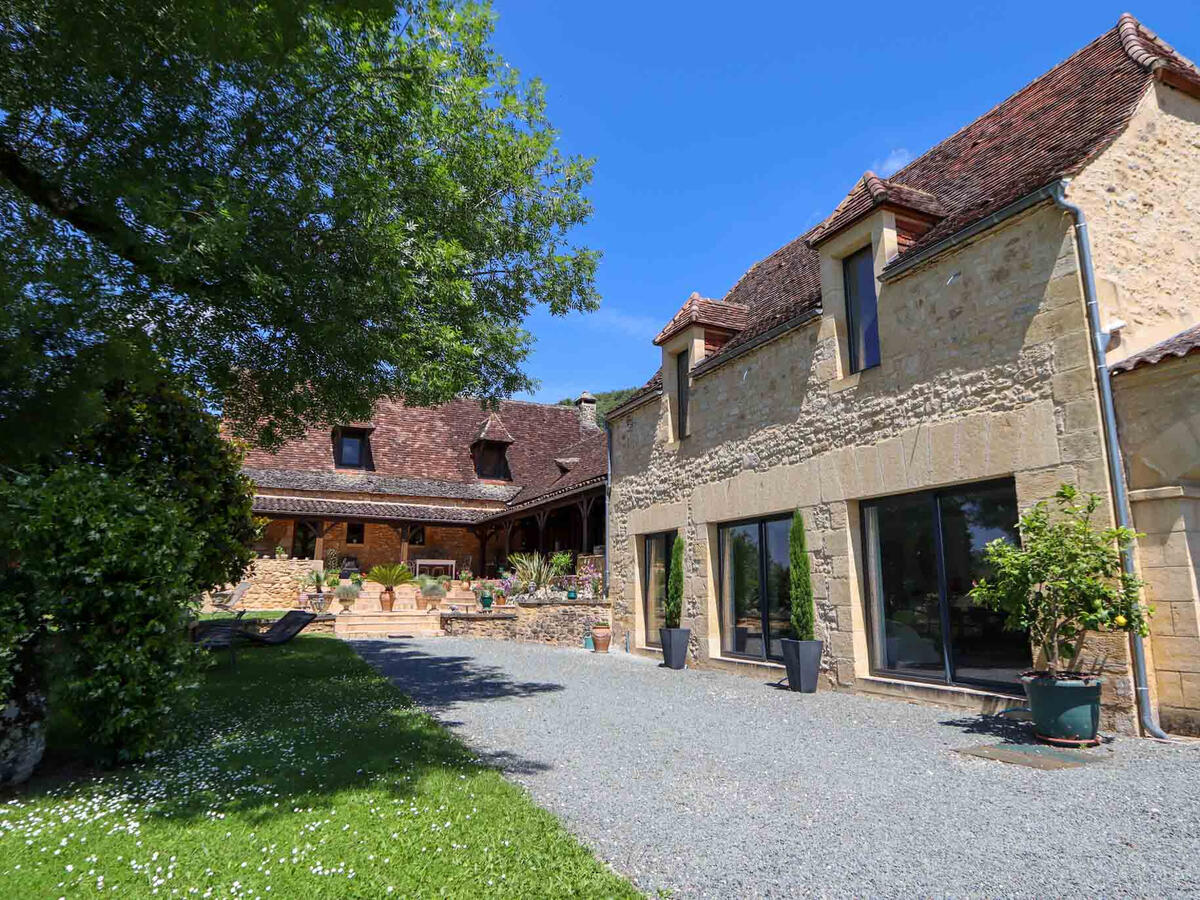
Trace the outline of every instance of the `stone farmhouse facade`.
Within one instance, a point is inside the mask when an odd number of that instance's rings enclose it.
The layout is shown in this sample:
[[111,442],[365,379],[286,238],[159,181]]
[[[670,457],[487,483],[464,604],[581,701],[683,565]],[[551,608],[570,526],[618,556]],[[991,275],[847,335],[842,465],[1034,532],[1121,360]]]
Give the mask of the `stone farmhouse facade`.
[[[689,663],[779,680],[778,641],[786,628],[787,518],[798,507],[806,523],[827,684],[839,688],[994,711],[1013,705],[1018,673],[1033,662],[1027,640],[966,599],[987,539],[1014,535],[1017,515],[1067,482],[1103,497],[1105,521],[1115,517],[1126,481],[1139,541],[1135,556],[1156,614],[1144,648],[1122,634],[1094,635],[1084,664],[1104,672],[1103,727],[1133,734],[1147,717],[1179,732],[1200,732],[1200,594],[1200,71],[1132,17],[1123,15],[1117,26],[892,176],[865,173],[826,220],[757,263],[719,300],[692,295],[654,341],[663,352],[660,372],[608,417],[612,450],[609,519],[610,585],[616,645],[656,654],[668,548],[677,535],[685,540],[684,626],[691,628]],[[1111,380],[1120,446],[1107,438],[1105,394]],[[1145,652],[1147,677],[1139,706],[1136,651]]]
[[585,392],[572,407],[503,400],[495,410],[484,409],[477,400],[464,397],[434,408],[409,407],[400,401],[380,401],[370,421],[313,429],[272,453],[253,448],[244,459],[244,472],[255,484],[254,512],[269,521],[255,551],[273,557],[279,547],[288,558],[323,560],[331,548],[364,571],[376,564],[427,560],[452,561],[457,572],[468,568],[478,576],[492,575],[516,551],[591,553],[605,542],[606,432],[596,425],[595,400]]

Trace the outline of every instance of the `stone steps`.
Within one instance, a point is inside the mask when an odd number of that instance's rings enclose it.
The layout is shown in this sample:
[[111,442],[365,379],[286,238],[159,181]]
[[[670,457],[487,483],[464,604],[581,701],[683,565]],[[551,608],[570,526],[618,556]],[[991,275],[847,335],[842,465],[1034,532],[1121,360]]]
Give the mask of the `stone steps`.
[[443,634],[440,613],[414,610],[396,610],[389,612],[374,610],[340,614],[336,617],[334,629],[336,635],[343,638],[384,638],[394,636],[439,636]]

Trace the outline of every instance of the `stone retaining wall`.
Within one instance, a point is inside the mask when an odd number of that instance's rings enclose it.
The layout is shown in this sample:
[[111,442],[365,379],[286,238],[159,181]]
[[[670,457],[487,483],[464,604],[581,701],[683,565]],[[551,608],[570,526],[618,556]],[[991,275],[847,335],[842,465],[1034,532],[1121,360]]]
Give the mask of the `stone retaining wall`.
[[447,635],[488,638],[576,647],[582,646],[584,635],[593,624],[600,623],[609,624],[611,607],[606,603],[596,603],[589,600],[535,601],[489,613],[446,613],[441,616],[442,627]]
[[253,583],[239,606],[250,610],[265,609],[289,609],[296,608],[300,591],[298,581],[305,573],[314,569],[323,572],[323,563],[319,560],[261,558],[254,560],[244,577]]

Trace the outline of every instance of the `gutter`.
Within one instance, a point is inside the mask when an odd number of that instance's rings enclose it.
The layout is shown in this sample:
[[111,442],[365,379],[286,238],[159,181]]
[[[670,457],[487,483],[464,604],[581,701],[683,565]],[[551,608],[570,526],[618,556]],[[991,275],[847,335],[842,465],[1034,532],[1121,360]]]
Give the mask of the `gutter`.
[[[1075,237],[1095,358],[1095,373],[1101,396],[1101,416],[1108,450],[1107,459],[1117,525],[1132,529],[1127,485],[1120,447],[1111,382],[1111,374],[1105,359],[1111,335],[1101,325],[1087,222],[1083,210],[1066,199],[1065,194],[1070,179],[1061,179],[1049,186],[1054,203],[1073,216]],[[1149,690],[1143,637],[1132,632],[1130,636],[1133,654],[1135,690],[1140,724],[1147,734],[1160,740],[1172,741],[1156,721]],[[1122,568],[1127,574],[1136,575],[1132,546],[1122,551]]]
[[1056,181],[1030,193],[984,218],[954,233],[896,264],[885,266],[879,277],[882,282],[887,283],[901,276],[921,264],[955,246],[993,227],[1002,221],[1018,214],[1045,200],[1054,199],[1055,191],[1061,183]]

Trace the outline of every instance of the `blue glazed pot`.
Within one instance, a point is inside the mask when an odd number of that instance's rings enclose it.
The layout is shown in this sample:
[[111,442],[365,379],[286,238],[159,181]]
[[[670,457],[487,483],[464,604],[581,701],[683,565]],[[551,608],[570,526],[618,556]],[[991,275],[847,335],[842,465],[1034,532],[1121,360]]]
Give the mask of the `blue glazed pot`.
[[1099,724],[1100,698],[1102,679],[1098,677],[1078,678],[1053,678],[1042,675],[1026,675],[1021,678],[1028,699],[1036,737],[1046,742],[1067,745],[1096,744]]

